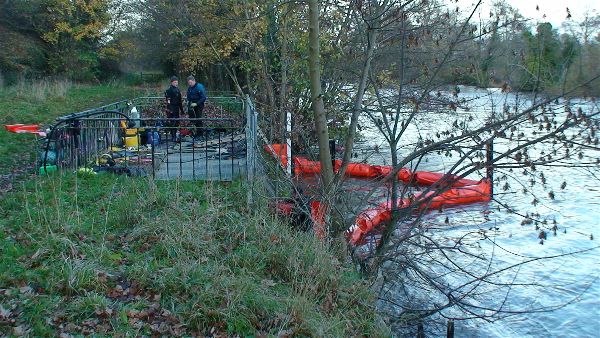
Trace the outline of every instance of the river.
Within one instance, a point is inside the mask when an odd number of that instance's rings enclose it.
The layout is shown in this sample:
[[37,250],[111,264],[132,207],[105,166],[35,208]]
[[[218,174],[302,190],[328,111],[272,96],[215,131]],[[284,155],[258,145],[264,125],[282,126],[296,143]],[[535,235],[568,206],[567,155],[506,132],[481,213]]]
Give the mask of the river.
[[[493,281],[513,284],[512,288],[483,282],[473,291],[469,301],[475,308],[501,308],[505,313],[490,317],[489,320],[473,319],[456,321],[455,328],[456,337],[600,337],[600,258],[598,246],[600,223],[600,186],[598,165],[591,168],[561,166],[538,169],[534,176],[523,176],[520,169],[511,172],[507,169],[495,171],[495,177],[504,179],[495,183],[497,201],[445,209],[443,213],[431,212],[424,216],[423,223],[427,226],[426,234],[436,242],[451,245],[463,236],[465,251],[486,257],[484,261],[465,254],[449,252],[450,257],[428,257],[422,261],[430,265],[428,269],[439,276],[436,280],[450,288],[471,279],[467,273],[451,273],[448,263],[451,259],[475,275],[517,264],[534,257],[555,256],[587,249],[592,250],[582,253],[537,261],[512,268],[493,276]],[[505,104],[520,111],[531,105],[533,98],[527,95],[466,87],[460,87],[459,97],[467,101],[465,106],[452,113],[424,113],[419,115],[407,130],[401,145],[400,157],[412,149],[411,145],[419,139],[449,130],[456,119],[463,121],[473,127],[484,124],[493,110],[497,115]],[[443,297],[415,282],[391,263],[383,271],[386,276],[378,306],[383,315],[392,319],[402,311],[400,304],[426,309],[430,304],[444,302]],[[356,144],[360,159],[374,164],[390,164],[390,153],[385,141],[368,118],[364,116],[361,122],[362,141]],[[464,312],[451,307],[424,321],[427,336],[444,336],[446,319],[470,317]],[[418,169],[445,173],[455,162],[457,158],[432,153],[424,158]],[[584,112],[598,111],[597,103],[581,99],[569,101],[576,107],[581,107]],[[414,335],[414,328],[396,324],[392,326],[396,336]],[[496,152],[516,145],[513,141],[503,140],[495,144]],[[531,215],[548,223],[524,222],[519,213]],[[552,150],[551,144],[530,148],[530,153]],[[585,150],[585,159],[600,157],[597,150]],[[558,115],[564,114],[563,100],[554,103]],[[518,130],[530,135],[536,129],[531,127],[522,127]],[[540,244],[539,234],[543,229],[548,237]],[[480,180],[482,173],[475,173],[469,177]],[[510,205],[515,212],[508,212],[504,204]],[[501,188],[507,183],[511,186],[506,192]],[[474,313],[494,314],[488,311],[479,310]],[[529,182],[532,178],[537,182],[533,185]],[[535,197],[538,203],[531,204]]]

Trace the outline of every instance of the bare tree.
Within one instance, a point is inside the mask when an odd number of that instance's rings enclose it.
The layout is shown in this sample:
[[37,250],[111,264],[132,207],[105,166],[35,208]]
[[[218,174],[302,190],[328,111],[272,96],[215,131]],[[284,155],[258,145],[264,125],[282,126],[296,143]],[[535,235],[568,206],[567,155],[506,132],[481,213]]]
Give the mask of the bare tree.
[[[486,36],[499,27],[497,22],[480,25],[479,32],[472,31],[469,24],[479,8],[479,2],[462,18],[433,3],[416,2],[411,6],[385,8],[388,14],[398,8],[397,19],[378,26],[375,48],[366,54],[371,63],[365,68],[370,80],[365,85],[370,91],[365,102],[354,101],[350,123],[358,123],[363,112],[386,143],[394,170],[379,184],[389,184],[391,204],[394,209],[392,222],[371,239],[378,247],[369,264],[362,266],[373,274],[404,276],[397,283],[405,283],[416,289],[427,290],[429,298],[412,302],[393,304],[400,313],[393,321],[413,324],[422,318],[436,314],[454,319],[482,319],[493,320],[516,314],[556,310],[576,299],[563,299],[551,306],[518,308],[508,307],[512,290],[519,288],[551,288],[557,285],[519,280],[518,272],[524,265],[589,252],[597,247],[557,255],[526,257],[520,262],[499,267],[494,264],[494,251],[484,253],[469,247],[474,236],[492,243],[492,250],[501,250],[490,236],[478,230],[467,234],[450,244],[441,244],[439,237],[430,235],[424,221],[426,205],[450,188],[453,181],[472,175],[480,178],[489,168],[495,171],[494,185],[503,191],[495,195],[495,205],[504,212],[516,214],[536,226],[535,235],[542,244],[549,233],[557,233],[557,223],[515,207],[501,197],[520,190],[532,198],[531,205],[536,206],[543,199],[530,186],[538,183],[551,201],[559,181],[552,188],[546,181],[543,170],[577,166],[597,176],[599,172],[598,146],[599,110],[595,102],[581,108],[565,100],[583,86],[598,80],[600,74],[590,74],[590,80],[573,86],[564,86],[564,92],[546,97],[543,93],[511,94],[507,86],[480,94],[475,98],[461,95],[459,87],[448,89],[439,77],[444,70],[453,66],[462,46],[478,37]],[[416,195],[413,186],[398,183],[397,173],[408,165],[412,171],[420,170],[426,160],[440,154],[452,158],[444,179]],[[348,206],[338,206],[342,214],[350,210],[358,213],[381,189],[373,189],[358,203]],[[493,303],[479,304],[489,288],[503,289],[504,297]],[[419,133],[425,119],[441,115],[446,121],[428,121],[441,124],[434,132]],[[384,57],[392,47],[395,51],[396,75],[390,78],[390,65]],[[495,145],[492,159],[486,159],[484,149],[492,141]],[[386,296],[383,288],[381,299],[388,303],[394,303],[394,298]],[[348,150],[352,151],[352,146],[347,146],[343,162],[349,161]],[[410,205],[400,205],[399,200],[411,199]],[[520,178],[513,177],[518,170],[524,172]],[[479,115],[468,112],[472,109],[479,110]],[[502,90],[504,94],[492,96]]]
[[326,192],[330,188],[333,181],[333,169],[329,147],[329,135],[321,85],[320,41],[319,14],[319,1],[315,0],[308,0],[309,14],[309,68],[311,88],[311,102],[314,115],[315,127],[319,148],[319,158],[321,165],[321,174],[323,179],[323,183]]

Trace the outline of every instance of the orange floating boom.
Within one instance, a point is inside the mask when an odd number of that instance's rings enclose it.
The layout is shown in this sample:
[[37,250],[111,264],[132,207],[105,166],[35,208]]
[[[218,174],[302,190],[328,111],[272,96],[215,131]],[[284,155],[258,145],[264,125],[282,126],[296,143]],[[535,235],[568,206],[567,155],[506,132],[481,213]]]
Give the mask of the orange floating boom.
[[[403,199],[398,202],[398,208],[407,208],[413,204],[415,200],[423,200],[415,209],[424,210],[438,209],[444,206],[462,205],[480,202],[487,202],[491,200],[491,181],[484,179],[473,185],[461,186],[452,188],[430,199],[427,199],[435,192],[429,192],[425,194],[417,194],[411,199],[407,198]],[[360,243],[364,236],[379,226],[391,220],[391,202],[381,204],[374,208],[367,209],[359,214],[353,226],[347,230],[347,237],[350,243],[355,245]]]
[[[438,209],[444,206],[462,205],[480,202],[487,202],[491,200],[492,184],[488,178],[478,181],[461,178],[454,175],[424,171],[417,171],[413,173],[410,169],[401,168],[397,175],[399,180],[406,184],[413,182],[428,186],[436,184],[442,187],[450,187],[447,191],[432,197],[434,191],[423,194],[417,194],[411,199],[406,198],[398,201],[398,208],[407,208],[420,200],[419,205],[413,206],[418,210],[425,210]],[[347,238],[351,244],[356,245],[360,243],[369,232],[391,220],[391,203],[387,202],[361,212],[356,219],[355,223],[347,232]],[[387,177],[393,171],[393,167],[387,166],[372,165],[360,163],[349,163],[344,175],[363,178]],[[321,172],[320,162],[312,161],[299,156],[292,157],[294,165],[294,173],[298,175],[305,174],[317,174]],[[314,200],[311,204],[311,214],[313,221],[319,228],[318,235],[324,236],[325,221],[324,217],[326,206]],[[270,146],[266,145],[265,150],[276,158],[280,158],[283,166],[287,166],[287,149],[285,144],[275,144]],[[334,172],[340,171],[342,160],[334,160]]]

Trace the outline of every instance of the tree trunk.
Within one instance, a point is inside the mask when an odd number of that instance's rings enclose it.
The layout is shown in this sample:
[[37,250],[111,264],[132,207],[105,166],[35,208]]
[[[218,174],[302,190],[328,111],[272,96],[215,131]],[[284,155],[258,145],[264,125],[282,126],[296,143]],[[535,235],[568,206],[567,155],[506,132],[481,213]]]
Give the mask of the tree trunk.
[[[385,250],[391,236],[391,235],[396,227],[396,223],[398,220],[398,203],[399,199],[398,192],[398,180],[397,175],[392,179],[391,190],[391,207],[392,216],[390,221],[390,225],[385,228],[382,234],[381,244],[378,248],[377,253],[382,254]],[[399,162],[397,151],[397,145],[395,142],[391,142],[390,145],[392,165],[393,169],[397,167]],[[376,267],[379,263],[377,261]]]
[[[363,100],[366,89],[370,71],[370,67],[378,34],[377,30],[370,30],[368,33],[368,43],[365,61],[363,67],[359,84],[354,100],[349,128],[344,147],[344,152],[342,160],[342,164],[336,176],[332,189],[336,189],[343,178],[346,170],[350,162],[353,150],[354,142],[359,118],[362,111]],[[333,233],[335,235],[345,229],[345,225],[343,220],[338,220],[334,220]]]
[[267,56],[263,53],[260,55],[262,67],[262,75],[265,86],[267,91],[267,95],[269,102],[269,108],[272,114],[276,111],[276,98],[274,89],[269,72],[269,61]]
[[311,87],[311,100],[319,149],[319,157],[325,195],[327,195],[333,181],[333,169],[329,147],[329,136],[327,122],[322,93],[321,83],[319,27],[319,4],[317,0],[308,0],[309,10],[309,67]]
[[343,177],[346,169],[351,159],[351,156],[359,117],[362,110],[362,105],[369,75],[371,62],[373,55],[378,33],[376,30],[371,30],[368,35],[368,42],[367,53],[361,76],[359,85],[354,102],[348,134],[346,139],[342,165],[338,174],[338,178]]

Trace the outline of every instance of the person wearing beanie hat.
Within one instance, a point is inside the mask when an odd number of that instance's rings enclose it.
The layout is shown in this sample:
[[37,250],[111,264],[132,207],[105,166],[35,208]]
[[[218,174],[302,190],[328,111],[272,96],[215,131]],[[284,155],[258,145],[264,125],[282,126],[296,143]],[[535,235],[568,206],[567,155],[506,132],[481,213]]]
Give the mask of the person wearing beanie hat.
[[172,120],[180,118],[180,113],[183,114],[183,98],[180,90],[178,86],[178,79],[175,75],[170,78],[170,86],[165,92],[165,97],[167,109],[167,126],[171,135],[172,140],[176,141],[177,128],[179,125],[179,120]]

